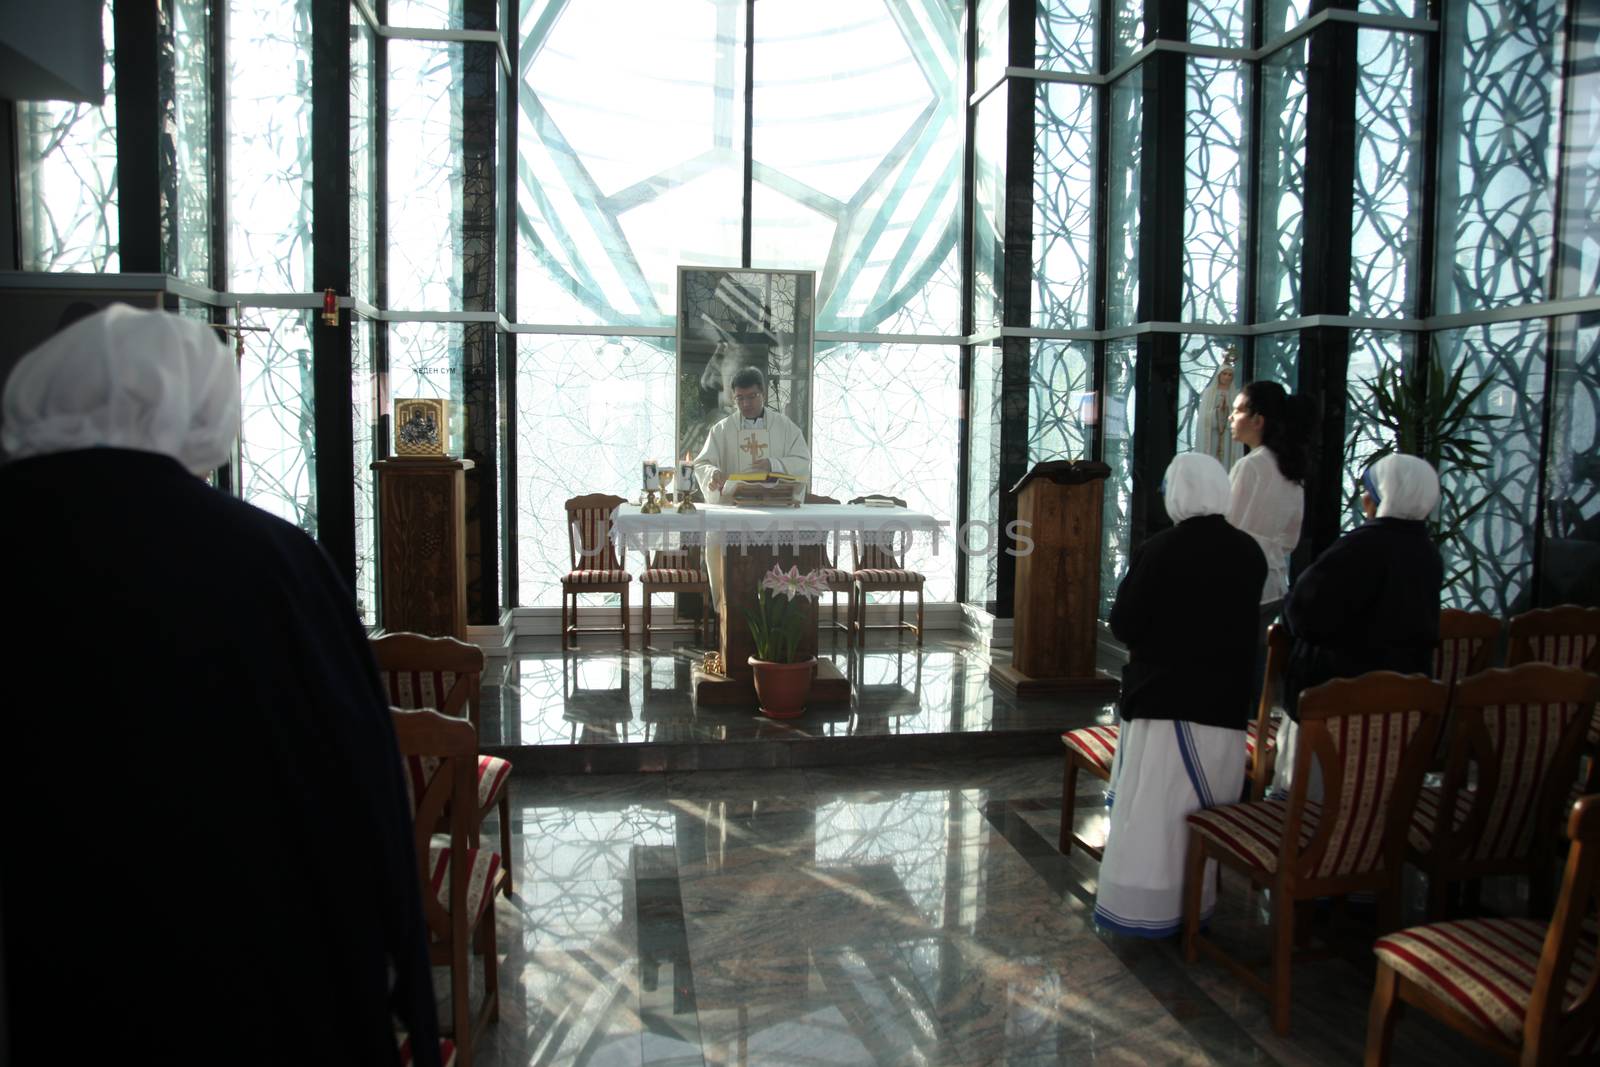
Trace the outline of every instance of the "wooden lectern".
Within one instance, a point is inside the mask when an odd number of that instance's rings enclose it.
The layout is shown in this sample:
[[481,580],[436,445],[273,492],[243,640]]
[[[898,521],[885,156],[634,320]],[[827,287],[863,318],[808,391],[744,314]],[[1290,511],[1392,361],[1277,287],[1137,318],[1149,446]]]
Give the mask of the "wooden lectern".
[[1105,479],[1111,472],[1106,464],[1086,461],[1051,461],[1038,464],[1011,490],[1018,498],[1017,518],[1025,535],[1034,541],[1031,553],[1017,557],[1012,664],[991,667],[991,680],[1018,697],[1067,693],[1116,697],[1119,681],[1096,668],[1100,587],[1101,521]]
[[404,631],[466,639],[465,472],[475,466],[471,460],[443,457],[431,458],[394,458],[376,461],[380,558],[380,625],[389,632]]

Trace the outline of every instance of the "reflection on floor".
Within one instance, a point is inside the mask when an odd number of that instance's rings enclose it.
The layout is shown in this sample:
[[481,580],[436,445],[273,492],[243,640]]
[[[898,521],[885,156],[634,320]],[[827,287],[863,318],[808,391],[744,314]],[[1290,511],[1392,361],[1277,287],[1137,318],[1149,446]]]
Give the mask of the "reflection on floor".
[[[1174,943],[1130,941],[1097,932],[1090,920],[1097,866],[1077,853],[1065,858],[1056,851],[1061,765],[1057,757],[855,767],[563,777],[518,776],[512,786],[518,897],[497,902],[502,1009],[481,1050],[482,1064],[904,1064],[1216,1063],[1349,1064],[1359,1062],[1372,983],[1371,927],[1341,917],[1333,958],[1295,966],[1293,1033],[1285,1040],[1272,1033],[1265,1003],[1212,963],[1185,966]],[[1395,1063],[1489,1063],[1491,1059],[1414,1011],[1398,1027]],[[1263,898],[1229,878],[1214,927],[1219,936],[1265,949]],[[1097,783],[1086,782],[1079,807],[1084,823],[1102,818]],[[629,690],[631,736],[647,729],[640,684]],[[953,659],[940,685],[955,688]]]
[[[850,702],[813,705],[802,718],[780,722],[763,718],[752,708],[696,708],[691,697],[691,672],[703,653],[687,643],[633,651],[598,646],[564,654],[558,648],[532,646],[492,665],[485,682],[482,736],[485,747],[498,753],[522,750],[519,769],[594,769],[597,758],[610,770],[663,768],[644,757],[603,750],[617,746],[679,746],[685,752],[699,747],[695,763],[678,758],[666,768],[802,765],[823,760],[812,744],[809,757],[792,753],[781,744],[826,739],[863,742],[855,748],[880,760],[885,738],[923,738],[921,745],[892,746],[893,758],[904,760],[974,753],[973,743],[993,746],[976,754],[1054,751],[1060,731],[1110,717],[1111,706],[1098,699],[1051,699],[1019,703],[989,685],[989,654],[963,639],[930,638],[925,647],[875,636],[872,647],[852,653],[843,641],[823,645],[822,654],[853,681]],[[722,742],[767,742],[771,745],[736,745],[722,756],[704,754]],[[553,750],[593,747],[582,759]],[[824,746],[831,755],[852,748],[846,744]]]

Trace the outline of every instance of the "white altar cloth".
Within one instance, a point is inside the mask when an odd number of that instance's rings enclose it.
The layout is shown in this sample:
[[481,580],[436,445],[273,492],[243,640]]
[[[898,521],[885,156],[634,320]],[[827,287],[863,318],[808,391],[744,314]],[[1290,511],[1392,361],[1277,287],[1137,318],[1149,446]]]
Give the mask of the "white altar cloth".
[[859,534],[869,543],[899,542],[919,533],[931,536],[934,554],[938,552],[947,523],[908,508],[859,505],[805,505],[798,507],[745,507],[696,503],[694,512],[678,514],[675,505],[664,505],[662,514],[642,515],[637,504],[622,504],[612,513],[612,539],[629,550],[666,548],[706,543],[707,536],[726,545],[803,545],[830,542],[836,534],[847,540]]

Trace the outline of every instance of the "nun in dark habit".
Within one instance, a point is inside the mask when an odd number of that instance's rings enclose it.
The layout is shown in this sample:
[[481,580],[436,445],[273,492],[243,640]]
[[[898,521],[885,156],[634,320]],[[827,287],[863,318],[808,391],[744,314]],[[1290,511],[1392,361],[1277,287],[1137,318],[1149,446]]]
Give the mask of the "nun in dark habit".
[[[1272,794],[1287,796],[1291,784],[1298,729],[1296,717],[1300,692],[1335,678],[1348,678],[1379,670],[1429,674],[1438,637],[1443,563],[1425,522],[1440,498],[1439,478],[1431,465],[1419,457],[1395,454],[1380,459],[1363,475],[1363,509],[1368,521],[1342,536],[1295,580],[1283,611],[1293,640],[1283,688],[1288,716],[1280,728]],[[1308,796],[1321,799],[1320,768],[1313,762]]]
[[384,693],[349,591],[315,542],[290,524],[212,488],[201,478],[226,460],[239,425],[239,381],[234,359],[209,326],[170,314],[117,305],[70,325],[20,360],[4,388],[1,492],[8,514],[0,537],[14,628],[6,644],[6,754],[3,801],[6,848],[0,856],[0,957],[11,1062],[112,1062],[129,1058],[181,1064],[397,1064],[396,1025],[410,1031],[416,1063],[438,1063],[437,1027],[408,802]]
[[[1261,591],[1268,563],[1255,538],[1227,522],[1231,482],[1219,462],[1211,456],[1190,452],[1172,460],[1163,483],[1166,510],[1175,524],[1135,549],[1108,620],[1113,634],[1127,646],[1130,658],[1122,673],[1121,726],[1108,797],[1110,824],[1100,872],[1094,920],[1117,933],[1148,938],[1169,937],[1181,928],[1187,815],[1201,808],[1238,801],[1244,778],[1245,730],[1251,713]],[[1214,905],[1214,865],[1208,865],[1202,910],[1208,916]]]

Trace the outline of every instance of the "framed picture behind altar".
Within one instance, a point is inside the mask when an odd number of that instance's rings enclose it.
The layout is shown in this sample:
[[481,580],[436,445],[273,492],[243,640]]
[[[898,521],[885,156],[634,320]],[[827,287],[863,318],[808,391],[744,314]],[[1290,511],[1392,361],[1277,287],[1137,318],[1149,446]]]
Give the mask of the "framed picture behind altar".
[[767,404],[789,416],[811,441],[813,339],[815,272],[679,266],[678,270],[677,347],[678,372],[676,456],[699,453],[713,424],[735,410],[729,388],[732,377],[744,366],[757,366],[768,376]]

